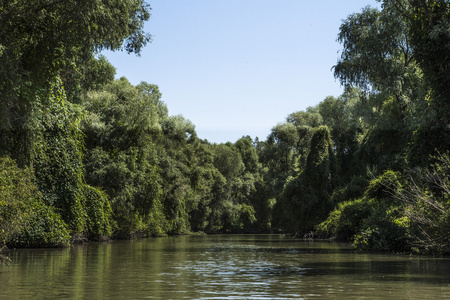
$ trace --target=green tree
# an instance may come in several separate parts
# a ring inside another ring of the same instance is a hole
[[[448,100],[450,96],[450,49],[449,45],[450,37],[449,31],[450,25],[450,5],[448,1],[388,0],[383,1],[383,7],[393,7],[406,21],[413,56],[423,72],[423,78],[427,85],[427,93],[425,97],[425,103],[422,107],[422,116],[419,127],[415,132],[409,158],[416,164],[427,165],[429,155],[434,155],[438,152],[448,151],[450,143],[450,130],[447,126],[450,122],[450,105]]]
[[[412,54],[412,49],[405,20],[397,11],[389,6],[385,6],[381,12],[375,8],[366,7],[361,12],[350,15],[341,25],[338,40],[343,46],[341,58],[334,67],[335,76],[346,86],[357,86],[367,91],[378,92],[383,92],[396,96],[397,101],[406,101],[403,97],[413,97],[420,70],[417,65]]]
[[[144,45],[150,41],[150,36],[142,31],[144,23],[149,17],[149,6],[142,1],[122,2],[114,0],[92,1],[55,1],[51,0],[11,1],[2,1],[0,12],[2,23],[0,31],[0,93],[1,97],[0,110],[0,123],[2,127],[2,150],[18,159],[19,164],[29,164],[31,149],[25,145],[33,144],[33,132],[29,130],[31,118],[39,118],[39,115],[31,114],[32,105],[43,89],[50,90],[53,82],[62,78],[69,95],[77,89],[73,86],[78,85],[73,74],[91,64],[93,54],[103,49],[117,50],[121,49],[138,54]]]
[[[407,20],[408,32],[409,33],[414,57],[422,68],[425,78],[436,94],[433,98],[437,105],[445,105],[447,114],[448,98],[450,94],[450,79],[449,75],[450,63],[450,49],[449,45],[450,37],[448,30],[450,26],[450,4],[447,0],[429,1],[407,0],[386,0],[383,7],[392,7]]]
[[[362,123],[355,111],[355,104],[360,101],[359,97],[350,91],[346,91],[341,97],[335,98],[331,96],[327,97],[315,107],[323,119],[323,124],[329,127],[332,141],[333,141],[333,152],[335,157],[337,170],[333,179],[336,186],[348,182],[353,175],[358,174],[359,169],[354,158],[356,153],[359,148],[359,138],[364,132]]]
[[[150,18],[149,6],[141,0],[123,2],[115,0],[87,1],[61,1],[45,0],[17,1],[7,0],[2,2],[0,13],[3,25],[0,30],[1,52],[1,58],[8,62],[4,67],[22,68],[21,72],[14,72],[19,76],[31,71],[34,80],[41,80],[45,82],[47,78],[53,77],[69,64],[81,59],[89,58],[92,53],[105,49],[113,50],[124,49],[129,53],[133,52],[139,54],[143,46],[150,41],[151,36],[143,31],[144,22]]]
[[[88,113],[82,124],[85,133],[86,151],[84,162],[86,169],[86,179],[89,184],[102,187],[110,198],[113,211],[118,227],[115,234],[122,236],[137,235],[158,235],[165,234],[170,229],[163,206],[162,199],[164,182],[158,169],[158,164],[161,160],[156,152],[155,142],[156,138],[162,131],[160,118],[166,118],[165,111],[165,106],[160,100],[161,94],[157,86],[151,85],[144,82],[135,87],[128,82],[125,77],[108,84],[101,90],[88,92],[83,104]]]
[[[402,212],[402,207],[399,201],[395,198],[395,194],[402,189],[402,177],[399,172],[387,171],[370,182],[361,198],[346,201],[341,203],[332,211],[327,219],[316,227],[317,231],[319,235],[331,235],[342,241],[352,242],[358,250],[370,251],[406,252],[411,250],[410,225],[410,221]]]
[[[407,21],[399,11],[391,5],[384,5],[382,10],[371,8],[364,8],[361,13],[352,14],[341,25],[338,40],[344,45],[341,57],[334,69],[336,77],[348,88],[356,86],[362,89],[366,93],[365,97],[360,97],[361,103],[359,107],[366,106],[363,121],[370,122],[368,129],[362,138],[362,147],[356,153],[361,163],[365,164],[373,173],[378,174],[389,168],[398,170],[404,167],[407,158],[405,149],[409,146],[412,136],[424,114],[429,115],[426,111],[426,86],[422,76],[422,72],[415,58]]]
[[[332,207],[330,200],[330,195],[333,187],[331,181],[334,169],[334,159],[332,151],[332,145],[329,130],[326,126],[321,126],[316,129],[311,140],[311,149],[309,153],[305,170],[296,177],[288,179],[284,188],[283,193],[280,199],[280,203],[285,220],[281,221],[286,229],[290,232],[297,234],[303,234],[314,229],[314,226],[323,221],[327,216]]]
[[[81,88],[94,88],[111,78],[114,70],[103,58],[94,59],[94,55],[103,49],[117,50],[121,49],[138,54],[144,45],[150,41],[150,36],[142,31],[144,23],[149,17],[149,7],[142,1],[121,2],[117,1],[73,1],[34,0],[30,1],[3,1],[0,8],[0,17],[2,24],[0,31],[0,127],[0,153],[8,154],[17,160],[19,166],[30,166],[34,168],[38,185],[46,205],[52,206],[67,224],[72,234],[84,234],[97,237],[110,234],[109,202],[102,192],[86,185],[84,179],[82,158],[83,140],[79,125],[83,115],[82,108],[70,102],[79,103],[82,95]],[[85,80],[94,79],[88,84]]]

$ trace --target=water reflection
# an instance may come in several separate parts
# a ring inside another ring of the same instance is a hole
[[[441,299],[450,297],[450,259],[364,254],[356,253],[347,245],[325,242],[300,241],[276,235],[213,235],[172,237],[75,246],[69,249],[22,250],[12,252],[13,263],[0,267],[0,299],[197,299],[310,299],[321,297],[340,299],[344,298],[397,299]]]

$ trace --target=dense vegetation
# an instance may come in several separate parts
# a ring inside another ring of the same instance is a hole
[[[0,11],[0,203],[0,246],[27,247],[44,247],[65,246],[80,240],[97,240],[198,232],[287,232],[298,236],[332,238],[353,242],[357,248],[365,250],[429,253],[444,253],[450,251],[450,113],[450,5],[447,1],[384,0],[381,10],[368,7],[342,21],[338,38],[343,47],[341,56],[334,68],[335,75],[346,88],[342,96],[326,98],[316,106],[290,114],[283,123],[275,125],[266,140],[262,141],[245,136],[233,143],[213,144],[198,137],[193,124],[181,116],[170,116],[157,86],[143,82],[134,87],[125,77],[114,81],[115,69],[99,54],[102,49],[123,50],[136,54],[152,38],[142,30],[151,8],[142,1],[74,1],[3,1]]]

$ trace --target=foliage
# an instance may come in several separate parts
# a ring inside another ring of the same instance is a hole
[[[329,131],[326,126],[322,126],[316,129],[311,140],[311,148],[308,156],[305,170],[296,177],[287,182],[282,195],[280,205],[283,205],[283,211],[286,215],[287,222],[285,223],[289,231],[297,233],[305,233],[313,229],[314,225],[320,223],[326,216],[332,207],[330,200],[329,194],[331,190],[331,180],[333,169],[333,154],[331,150],[332,146]]]
[[[83,182],[82,147],[82,137],[78,126],[81,116],[81,110],[67,102],[60,80],[55,82],[48,90],[42,89],[34,103],[32,112],[34,124],[29,124],[35,129],[31,155],[31,162],[35,170],[38,185],[46,204],[56,208],[71,230],[80,233],[85,229],[85,213],[82,203],[83,194],[82,190]]]
[[[1,244],[24,247],[68,245],[69,235],[101,241],[110,237],[159,236],[169,234],[185,234],[194,231],[217,232],[269,232],[278,230],[297,235],[308,234],[314,229],[319,236],[353,242],[357,249],[398,252],[411,251],[440,253],[449,251],[449,155],[435,155],[447,151],[450,145],[449,122],[449,4],[445,1],[385,0],[381,9],[367,7],[345,19],[339,29],[338,41],[344,46],[333,73],[346,88],[340,97],[329,96],[315,106],[289,114],[284,122],[276,124],[264,142],[245,136],[233,143],[213,144],[198,137],[193,123],[181,115],[170,116],[158,86],[144,82],[134,86],[124,77],[114,81],[115,69],[99,52],[103,49],[122,50],[139,54],[151,37],[143,31],[144,22],[150,17],[150,7],[143,0],[129,1],[104,0],[85,2],[69,1],[5,1],[0,8],[0,18],[4,21],[0,30],[0,131],[1,178],[0,211]]]
[[[418,129],[414,133],[413,146],[410,154],[411,160],[415,163],[411,166],[419,165],[425,167],[429,164],[428,157],[432,155],[436,155],[439,151],[444,152],[448,150],[450,145],[449,132],[450,108],[448,100],[450,96],[449,71],[450,63],[449,30],[450,4],[446,0],[434,1],[400,0],[387,0],[383,2],[383,7],[392,7],[406,20],[408,37],[411,45],[412,55],[423,73],[423,80],[426,85],[426,91],[424,95],[425,105],[420,106],[423,110]]]
[[[426,2],[426,1],[409,0],[405,1],[393,0],[384,1],[384,7],[393,6],[404,16],[408,22],[408,28],[411,39],[411,44],[413,51],[414,57],[418,62],[424,72],[424,76],[435,94],[432,98],[434,103],[438,105],[444,105],[444,107],[440,107],[439,111],[444,113],[443,117],[448,116],[448,97],[450,94],[450,87],[448,83],[450,79],[448,70],[450,66],[450,50],[449,46],[450,36],[448,29],[450,25],[449,19],[450,15],[450,5],[448,1],[442,0]],[[445,120],[437,119],[438,124]]]
[[[448,35],[448,21],[449,8],[448,1],[440,1],[388,0],[383,2],[382,10],[367,8],[350,16],[342,24],[338,38],[344,48],[340,59],[334,69],[335,75],[347,88],[346,94],[352,86],[361,88],[365,93],[349,110],[360,119],[362,132],[356,140],[353,163],[356,173],[350,174],[353,179],[358,178],[364,182],[368,175],[376,176],[361,195],[362,184],[354,196],[347,193],[350,183],[334,191],[332,198],[341,202],[325,222],[316,227],[321,234],[341,236],[348,240],[353,239],[358,249],[382,251],[412,251],[441,253],[448,251],[448,234],[446,200],[449,191],[443,188],[446,176],[444,157],[430,159],[430,155],[449,148],[448,123],[448,83],[447,77]],[[347,212],[358,212],[362,206],[371,210],[367,215],[367,209],[350,218],[345,217]],[[403,175],[408,174],[408,167],[413,169],[416,174],[405,180]],[[344,201],[346,197],[354,197],[358,200]],[[440,161],[430,168],[432,162]],[[333,137],[339,141],[339,134]],[[349,128],[349,122],[344,127]]]
[[[316,230],[320,236],[327,237],[332,236],[340,240],[353,242],[357,249],[362,250],[381,251],[400,252],[411,251],[409,230],[410,226],[409,218],[402,214],[402,207],[394,196],[395,192],[402,189],[400,174],[392,171],[386,171],[385,173],[371,181],[361,198],[340,203],[330,214],[327,220],[316,226]]]
[[[316,231],[317,235],[323,238],[334,238],[341,241],[351,241],[362,226],[363,220],[369,216],[371,211],[370,203],[364,199],[356,199],[339,203],[337,207],[331,212],[326,220],[316,226]]]
[[[67,229],[67,225],[62,221],[58,214],[54,212],[52,208],[41,204],[42,205],[35,205],[31,207],[32,211],[29,213],[29,217],[21,231],[11,236],[11,237],[7,244],[14,247],[57,247],[68,246],[70,237]]]
[[[111,70],[101,58],[97,63],[92,56],[102,49],[118,50],[124,48],[129,52],[139,53],[141,49],[150,39],[149,35],[143,32],[143,24],[149,17],[149,6],[142,1],[119,2],[114,0],[84,1],[82,5],[77,1],[53,1],[47,0],[15,1],[2,1],[0,12],[2,23],[0,30],[0,124],[1,128],[0,137],[2,142],[1,153],[11,155],[18,160],[19,165],[29,165],[35,133],[34,123],[41,114],[34,115],[37,100],[45,106],[44,91],[50,91],[56,80],[62,80],[62,87],[69,93],[69,101],[76,102],[79,97],[78,85],[87,88],[93,86],[100,77],[111,78]],[[100,70],[101,76],[87,71],[88,67],[93,65],[89,70]],[[92,78],[96,78],[89,84],[82,83]]]
[[[333,153],[335,157],[335,175],[332,180],[334,185],[340,185],[349,181],[352,176],[359,175],[354,165],[355,160],[354,157],[360,146],[358,138],[364,131],[362,122],[358,118],[359,113],[355,107],[360,100],[356,91],[346,91],[341,97],[335,98],[330,96],[326,98],[313,109],[321,115],[323,120],[323,124],[329,127],[332,141],[333,141]]]
[[[395,198],[403,204],[404,208],[404,215],[411,221],[411,233],[412,239],[411,244],[417,251],[431,253],[448,253],[450,250],[450,194],[450,159],[447,153],[434,157],[434,164],[428,169],[416,168],[410,175],[407,182],[406,188],[396,192]]]
[[[86,233],[89,239],[96,240],[100,240],[105,239],[110,237],[112,233],[112,210],[110,204],[109,199],[106,193],[96,188],[92,187],[86,184],[83,189],[84,202],[83,205],[85,208],[87,216]]]
[[[40,1],[36,0],[26,1],[9,1],[3,1],[0,12],[3,25],[0,34],[2,45],[2,56],[10,62],[18,62],[25,59],[26,63],[21,66],[27,71],[34,72],[33,76],[42,80],[54,76],[55,72],[66,66],[78,58],[83,58],[90,53],[104,49],[115,50],[124,48],[126,51],[139,53],[142,47],[150,40],[150,36],[143,32],[143,23],[150,18],[149,6],[142,1],[130,1],[121,3],[113,0],[91,1],[85,1],[81,4],[77,1]]]
[[[417,67],[412,56],[411,46],[408,39],[406,22],[399,12],[389,6],[385,6],[382,12],[375,8],[366,7],[359,13],[352,14],[341,24],[338,39],[343,45],[343,50],[340,59],[334,69],[335,75],[343,84],[351,86],[353,85],[369,91],[375,91],[397,95],[413,92],[413,84],[417,81],[416,77]]]
[[[362,227],[358,233],[354,237],[354,244],[357,249],[366,251],[411,252],[411,241],[408,233],[409,229],[409,220],[405,217],[400,217],[395,209],[383,208],[376,207],[367,219],[365,219]]]
[[[83,150],[84,140],[79,126],[83,115],[83,108],[77,105],[89,89],[97,89],[113,78],[114,68],[103,58],[95,59],[94,54],[103,49],[117,50],[121,49],[138,54],[143,46],[150,41],[150,36],[143,32],[143,24],[149,17],[149,6],[142,1],[86,1],[82,5],[77,1],[3,1],[0,10],[2,25],[0,29],[0,141],[0,153],[14,157],[20,167],[30,166],[34,169],[40,201],[35,205],[33,214],[29,214],[23,229],[15,237],[14,243],[20,246],[55,245],[67,244],[67,227],[71,234],[86,234],[93,238],[110,235],[111,228],[109,201],[101,191],[87,185],[84,180]]]
[[[66,246],[69,244],[69,237],[67,226],[55,212],[52,208],[45,205],[41,194],[36,186],[34,174],[31,169],[20,169],[12,159],[7,156],[0,158],[0,245],[5,244],[16,247],[43,247]]]
[[[369,181],[366,177],[360,176],[352,176],[349,183],[341,187],[334,189],[331,198],[332,202],[336,204],[349,200],[361,198],[369,183]]]

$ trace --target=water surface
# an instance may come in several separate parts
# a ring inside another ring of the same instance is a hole
[[[415,257],[384,254],[366,254],[354,252],[350,246],[338,243],[296,240],[278,235],[211,235],[207,236],[182,236],[73,246],[67,249],[41,249],[19,250],[9,253],[13,262],[0,266],[0,299],[241,299],[441,299],[450,298],[450,258]]]

